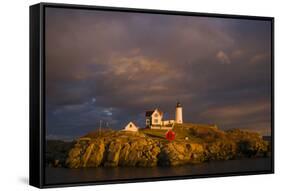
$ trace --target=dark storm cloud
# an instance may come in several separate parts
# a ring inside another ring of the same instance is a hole
[[[166,113],[166,117],[174,118],[174,107],[177,100],[181,101],[184,106],[184,119],[190,122],[215,123],[224,129],[236,127],[257,130],[266,134],[270,133],[270,43],[271,38],[270,23],[266,21],[195,17],[172,16],[153,14],[148,14],[112,12],[47,8],[46,13],[46,66],[47,78],[46,82],[47,94],[47,134],[51,136],[78,136],[98,127],[101,119],[105,125],[119,129],[123,127],[128,121],[134,121],[141,127],[144,123],[144,111],[158,106]]]

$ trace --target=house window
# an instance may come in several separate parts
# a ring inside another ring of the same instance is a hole
[[[158,117],[158,114],[156,113],[155,112],[154,117]]]
[[[132,127],[132,124],[130,124],[129,127]]]
[[[158,123],[158,119],[154,119],[154,123]]]

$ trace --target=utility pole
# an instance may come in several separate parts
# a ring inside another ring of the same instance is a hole
[[[100,120],[99,129],[99,136],[101,136],[101,130],[102,120]]]

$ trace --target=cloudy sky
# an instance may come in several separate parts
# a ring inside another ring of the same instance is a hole
[[[48,138],[74,138],[96,129],[99,125],[99,120],[103,121],[103,127],[107,125],[112,128],[121,129],[130,121],[134,121],[139,127],[145,125],[144,111],[159,107],[165,114],[165,119],[173,119],[177,99],[182,103],[184,111],[183,118],[185,122],[217,124],[221,129],[240,128],[257,131],[265,135],[270,135],[271,83],[271,26],[269,21],[180,16],[118,12],[111,12],[69,9],[46,8],[46,129]]]

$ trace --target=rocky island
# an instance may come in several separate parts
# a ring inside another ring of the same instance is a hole
[[[128,166],[146,167],[161,166],[172,166],[188,164],[200,163],[212,160],[229,160],[248,157],[265,157],[270,155],[270,144],[266,141],[257,133],[244,131],[237,129],[225,131],[220,130],[214,125],[190,124],[185,123],[181,124],[177,124],[173,129],[176,135],[175,141],[168,141],[165,137],[166,130],[153,130],[145,128],[141,129],[137,132],[132,132],[108,130],[98,131],[92,132],[78,139],[63,149],[64,154],[53,156],[49,154],[49,165],[54,166],[61,166],[71,168],[98,167],[101,166],[107,167]],[[56,160],[56,156],[59,156]]]

